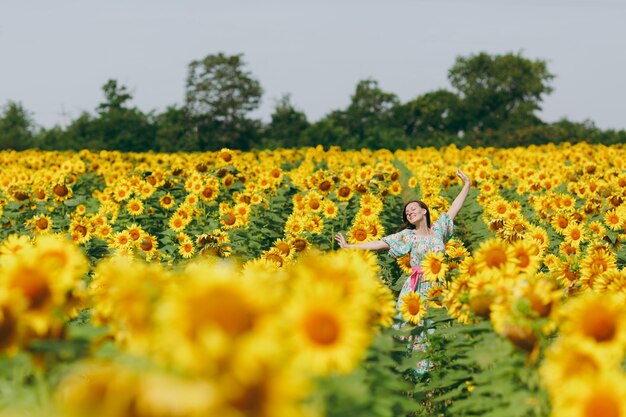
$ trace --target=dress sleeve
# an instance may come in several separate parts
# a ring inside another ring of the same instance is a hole
[[[410,235],[410,229],[406,229],[397,233],[383,237],[381,240],[388,244],[390,246],[389,253],[392,256],[397,258],[406,254],[411,250],[413,241]]]
[[[452,236],[454,230],[454,226],[453,221],[449,216],[447,212],[443,212],[434,223],[431,228],[442,237],[443,242],[447,242]]]

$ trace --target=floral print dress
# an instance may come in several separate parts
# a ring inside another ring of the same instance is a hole
[[[431,226],[432,234],[428,236],[418,236],[413,229],[406,229],[399,232],[382,238],[381,240],[387,243],[390,247],[389,254],[395,258],[410,253],[410,263],[412,267],[420,266],[427,253],[432,252],[441,252],[445,251],[445,244],[452,236],[454,229],[454,225],[452,220],[447,213],[442,213],[439,217]],[[428,292],[434,284],[427,281],[421,278],[415,290],[424,300],[427,296]],[[426,340],[426,336],[423,332],[414,342],[410,348],[413,350],[425,351],[427,346]],[[398,312],[402,304],[402,297],[412,290],[410,281],[410,277],[407,277],[399,295],[397,303]],[[415,372],[420,375],[426,372],[430,366],[429,360],[423,360],[418,363]],[[432,333],[433,329],[429,329],[428,333]]]

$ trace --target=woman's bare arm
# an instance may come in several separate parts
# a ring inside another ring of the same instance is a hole
[[[471,184],[469,177],[459,169],[457,171],[457,175],[463,182],[463,186],[461,190],[451,205],[447,213],[452,220],[454,219],[462,207],[465,201],[469,191]]]
[[[367,250],[389,250],[389,245],[385,242],[381,240],[367,242],[356,244],[348,244],[343,235],[344,234],[338,233],[335,238],[339,245],[343,249],[351,249],[355,248]]]

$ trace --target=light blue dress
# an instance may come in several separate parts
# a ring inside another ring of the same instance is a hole
[[[454,229],[454,225],[452,220],[447,213],[443,212],[439,217],[431,226],[431,230],[435,233],[429,236],[418,236],[413,229],[406,229],[399,232],[382,238],[381,240],[387,243],[390,247],[389,254],[395,258],[400,257],[410,252],[410,263],[412,267],[416,266],[420,266],[422,261],[429,252],[445,252],[445,244],[452,236]],[[417,285],[416,292],[425,300],[429,291],[434,284],[422,278]],[[425,351],[427,346],[426,334],[422,332],[410,347],[413,350]],[[397,305],[398,312],[402,304],[402,299],[408,292],[412,291],[409,276],[405,281],[398,298]],[[429,360],[421,360],[415,369],[416,373],[420,375],[427,371],[430,366]],[[433,329],[429,329],[428,333],[432,333]],[[418,324],[423,326],[423,321]]]

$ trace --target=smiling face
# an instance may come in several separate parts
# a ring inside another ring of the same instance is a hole
[[[411,202],[406,206],[405,211],[407,220],[412,224],[415,225],[419,224],[424,218],[427,212],[427,210],[422,207],[416,202]]]

